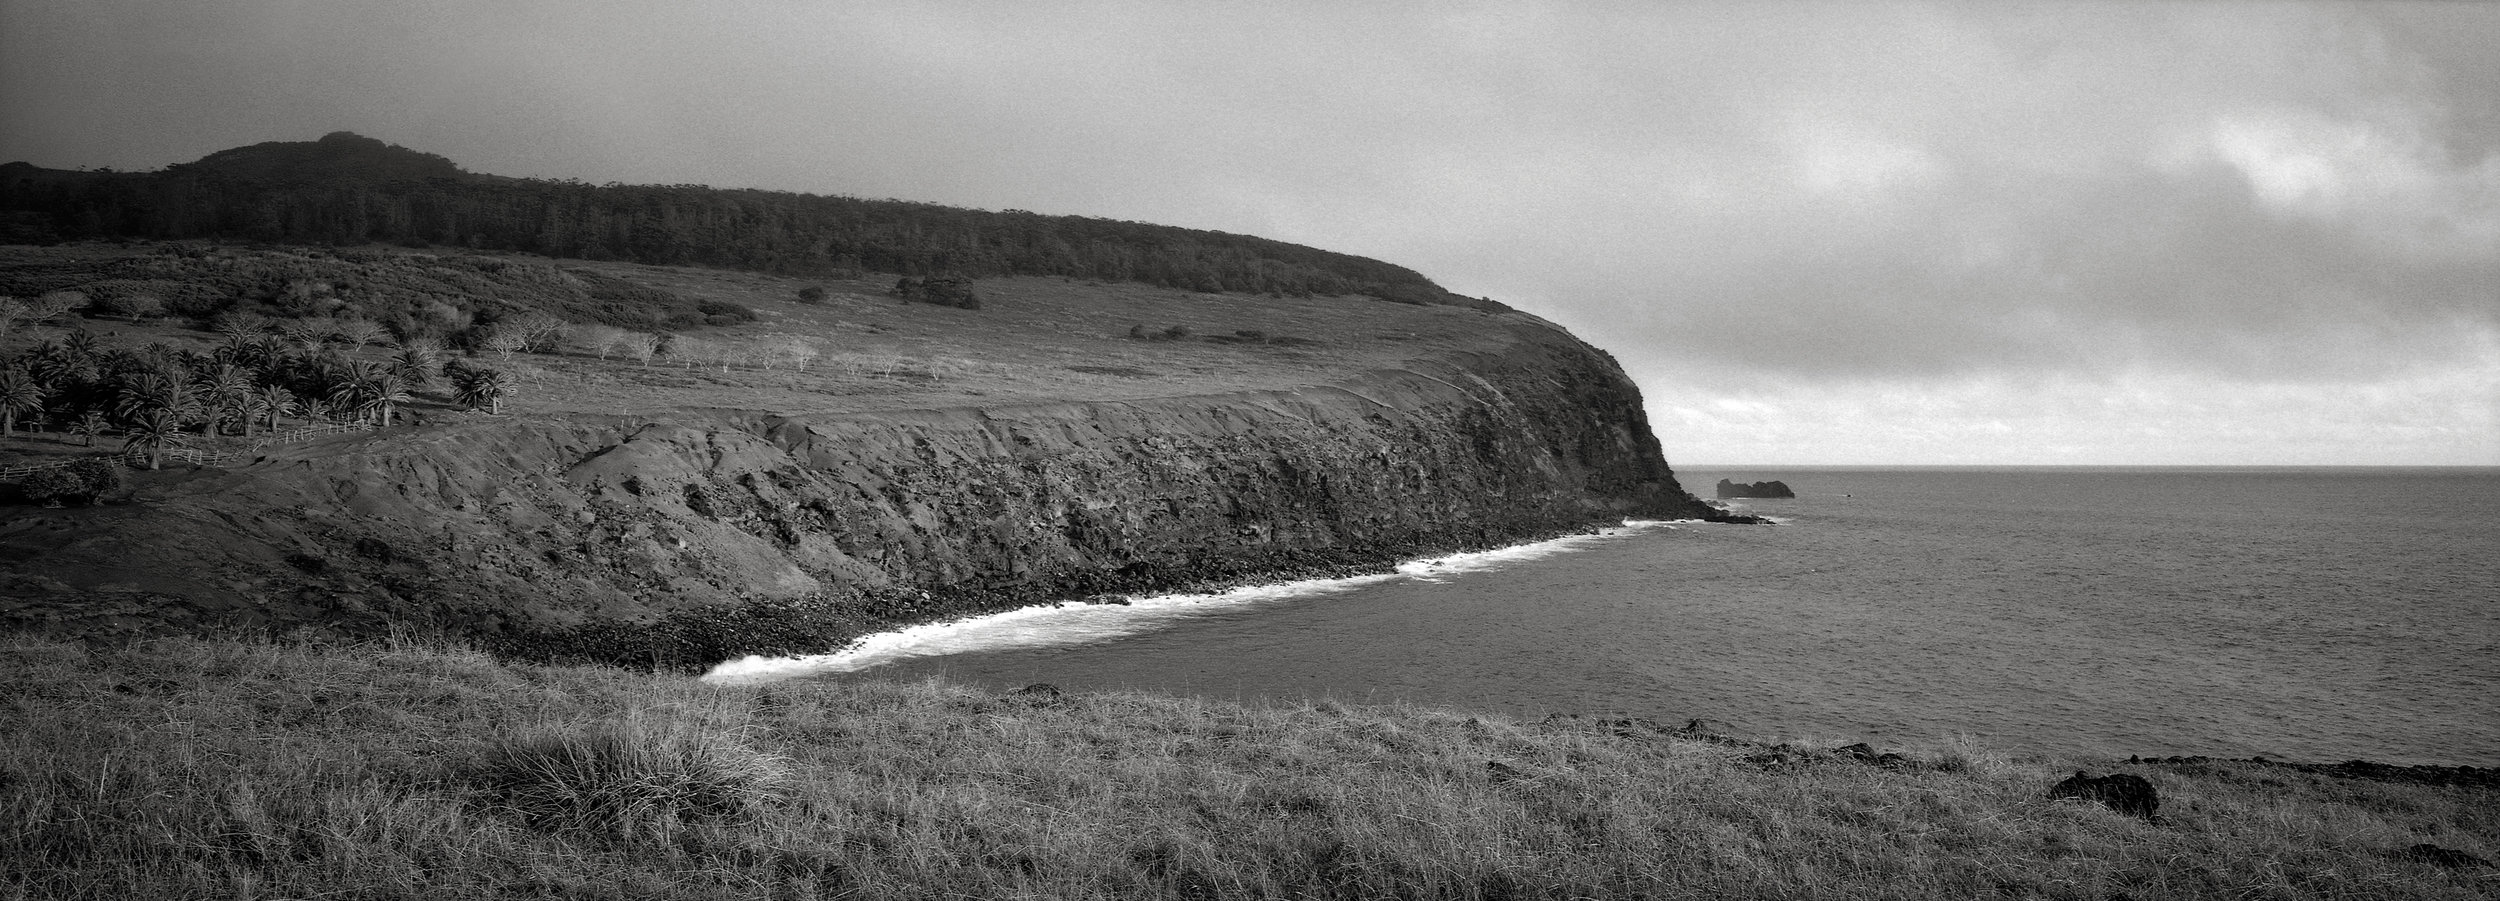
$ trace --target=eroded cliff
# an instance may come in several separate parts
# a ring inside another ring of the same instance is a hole
[[[1541,537],[1623,518],[1706,515],[1670,474],[1632,386],[1609,358],[1559,331],[1536,326],[1497,352],[1377,369],[1307,388],[1082,403],[1005,405],[800,416],[705,410],[654,416],[479,417],[280,451],[240,469],[165,477],[130,505],[29,512],[0,529],[8,554],[6,618],[91,632],[119,628],[312,625],[357,633],[411,627],[471,634],[524,654],[695,663],[731,653],[820,648],[881,625],[1034,602],[1242,578],[1344,571],[1423,554]]]

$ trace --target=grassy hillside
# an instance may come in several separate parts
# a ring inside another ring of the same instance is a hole
[[[394,368],[411,397],[396,412],[414,424],[472,415],[441,367],[451,359],[504,374],[511,389],[495,410],[517,415],[642,414],[671,409],[739,409],[797,415],[1034,402],[1117,400],[1303,386],[1366,370],[1499,348],[1525,315],[1457,308],[1231,294],[1051,277],[995,278],[976,282],[984,307],[973,310],[906,302],[892,295],[893,277],[803,278],[724,270],[396,248],[244,248],[184,242],[0,247],[0,297],[74,296],[84,307],[40,322],[0,321],[0,371],[17,370],[48,387],[38,407],[19,411],[13,436],[0,436],[0,465],[120,451],[127,433],[109,373],[91,373],[82,389],[72,367],[47,366],[43,353],[84,332],[100,351],[154,352],[145,368],[179,367],[195,380],[218,363],[239,360],[255,382],[270,381],[287,358],[389,366],[409,346],[431,348],[431,365]],[[206,452],[250,447],[232,415],[219,435],[199,424],[212,408],[203,405],[188,419],[181,445]],[[499,352],[494,336],[546,316],[563,323],[542,341]],[[75,424],[90,408],[107,414],[94,446]],[[279,425],[296,430],[323,420],[299,410],[280,416]],[[658,342],[641,357],[626,338]]]
[[[2156,783],[2165,802],[2155,822],[2043,795],[2076,761],[2007,761],[1969,747],[1919,751],[1886,767],[1812,744],[1779,748],[1574,717],[1533,724],[1435,709],[1317,705],[1257,706],[1140,695],[995,694],[944,684],[839,683],[719,686],[609,669],[508,666],[473,652],[405,644],[338,647],[187,639],[95,648],[19,637],[0,651],[0,898],[578,897],[583,898],[1667,898],[2482,898],[2500,886],[2491,867],[2416,846],[2500,858],[2500,797],[2492,790],[2332,778],[2251,764],[2120,766]]]

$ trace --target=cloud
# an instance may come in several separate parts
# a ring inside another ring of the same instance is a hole
[[[2487,403],[2500,300],[2500,6],[2471,4],[1823,4],[1478,2],[1457,4],[843,3],[796,0],[379,3],[260,0],[181,5],[94,0],[10,8],[0,60],[0,156],[54,164],[163,165],[239,144],[353,129],[500,174],[765,187],[1135,219],[1256,234],[1386,259],[1557,320],[1615,352],[1669,409],[1712,398],[1762,405],[1761,434],[1822,435],[1819,453],[1871,446],[1829,436],[1830,397],[1873,405],[1855,422],[1926,421],[2004,459],[2043,453],[2056,422],[2025,415],[2003,385],[2055,386],[2058,415],[2093,418],[2092,392],[2171,392],[2127,415],[2209,435],[2213,416],[2243,416],[2285,434],[2271,408],[2214,404],[2236,386],[2259,398],[2311,390],[2351,417],[2370,403],[2446,418],[2418,436],[2438,443],[2460,405]],[[2455,440],[2459,457],[2500,462],[2487,441]],[[2393,386],[2440,393],[2426,406],[2398,401]]]

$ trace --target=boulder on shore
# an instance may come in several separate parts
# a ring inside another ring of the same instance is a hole
[[[2096,801],[2120,813],[2150,819],[2155,817],[2159,805],[2158,792],[2149,781],[2131,774],[2118,773],[2096,778],[2078,770],[2073,776],[2052,786],[2048,793],[2050,799]]]
[[[1716,497],[1722,498],[1795,498],[1795,494],[1785,483],[1777,480],[1756,482],[1748,484],[1739,484],[1723,478],[1716,484]]]

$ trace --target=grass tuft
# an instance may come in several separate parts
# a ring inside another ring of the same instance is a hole
[[[612,840],[666,839],[689,824],[742,824],[754,822],[764,809],[786,798],[789,780],[785,761],[747,746],[744,728],[721,729],[715,724],[685,720],[657,711],[635,711],[613,721],[530,726],[493,742],[463,773],[463,781],[480,791],[490,808],[515,814],[533,826]]]

